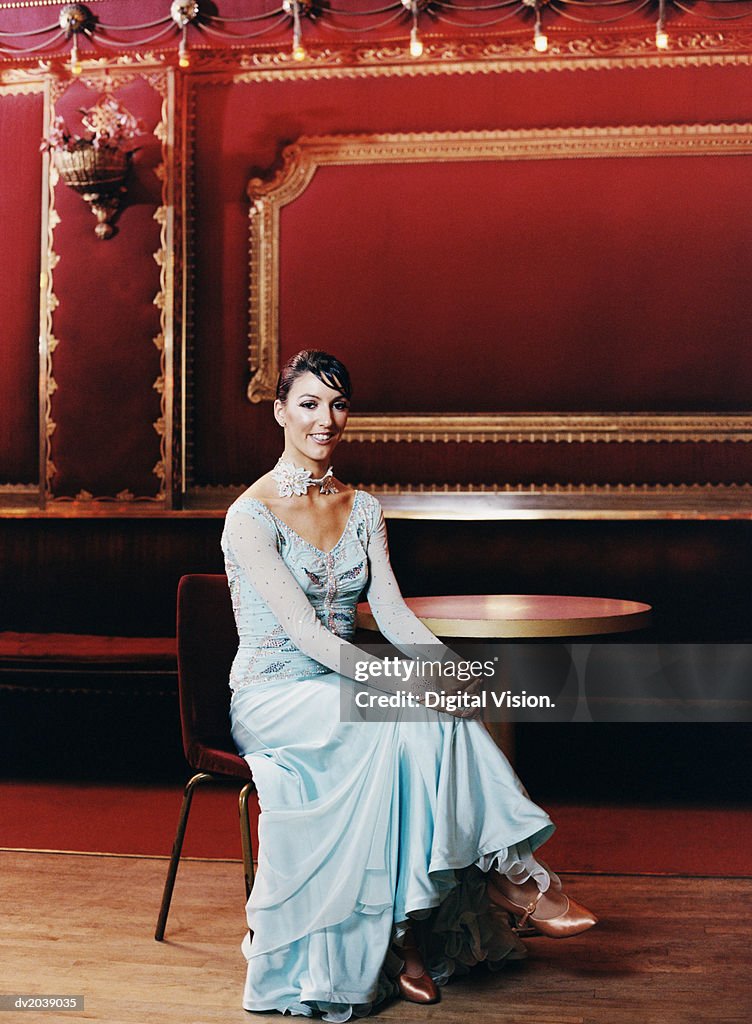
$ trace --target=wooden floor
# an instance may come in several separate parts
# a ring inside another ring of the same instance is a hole
[[[241,866],[236,863],[187,861],[181,866],[164,944],[152,939],[166,864],[165,860],[4,851],[0,853],[0,979],[0,993],[85,995],[84,1012],[3,1014],[3,1019],[21,1024],[96,1021],[114,1024],[247,1024],[283,1019],[276,1015],[249,1014],[239,1006],[245,966],[239,946],[243,931]],[[444,988],[440,1005],[421,1008],[398,1000],[378,1012],[377,1020],[439,1024],[696,1024],[750,1024],[752,1014],[752,879],[701,879],[635,876],[568,876],[567,889],[602,916],[597,928],[570,940],[528,939],[529,959],[494,975],[482,968]]]

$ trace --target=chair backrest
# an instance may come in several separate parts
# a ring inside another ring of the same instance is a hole
[[[238,647],[238,639],[227,580],[224,574],[190,574],[179,580],[177,603],[177,641],[180,708],[184,752],[190,765],[199,768],[202,748],[212,748],[220,751],[235,752],[235,747],[230,733],[229,712],[230,695],[229,682],[230,667]]]

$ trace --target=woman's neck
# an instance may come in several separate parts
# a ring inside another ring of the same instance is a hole
[[[286,448],[278,460],[292,465],[293,467],[310,471],[314,478],[323,476],[330,467],[328,460],[315,460],[296,451],[289,454]]]

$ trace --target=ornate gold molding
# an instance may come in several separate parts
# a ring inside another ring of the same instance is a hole
[[[38,70],[34,73],[24,71],[14,74],[10,74],[6,72],[0,72],[0,95],[21,95],[36,94],[45,91],[46,85],[45,79]]]
[[[272,399],[279,367],[279,280],[280,210],[303,194],[319,167],[362,164],[567,159],[617,157],[731,155],[752,153],[752,124],[693,124],[679,125],[565,128],[491,131],[303,137],[283,150],[281,166],[270,180],[252,178],[248,184],[250,231],[249,358],[251,377],[247,395],[252,402]],[[740,416],[664,414],[593,414],[472,414],[420,416],[398,413],[352,417],[348,440],[441,440],[474,441],[522,440],[750,440],[750,419]]]
[[[47,182],[44,192],[42,215],[42,242],[40,284],[40,344],[39,385],[40,502],[43,508],[51,496],[51,482],[56,470],[51,457],[51,439],[56,427],[51,410],[51,399],[57,387],[53,374],[53,354],[59,342],[53,332],[53,314],[59,303],[54,291],[53,272],[60,259],[54,248],[54,230],[61,220],[55,206],[55,187],[59,177],[57,168],[46,152],[43,157],[43,182]],[[52,122],[54,104],[63,90],[59,82],[48,80],[45,96],[45,135]]]
[[[704,413],[699,414],[649,413],[638,415],[627,413],[596,414],[576,413],[464,414],[458,415],[437,413],[418,415],[351,415],[343,440],[353,442],[512,442],[575,443],[598,442],[752,442],[752,415]]]
[[[243,50],[219,50],[192,48],[192,69],[206,82],[252,83],[269,80],[313,80],[366,77],[421,77],[443,75],[523,73],[566,71],[725,66],[749,66],[752,62],[752,32],[743,29],[709,32],[672,23],[670,51],[656,51],[654,33],[628,32],[578,36],[555,28],[548,28],[549,48],[545,55],[533,52],[531,33],[525,29],[508,38],[423,35],[424,51],[420,59],[411,58],[403,38],[374,43],[336,46],[306,42],[306,60],[295,61],[288,47],[250,47]]]
[[[45,153],[44,157],[48,184],[48,208],[44,217],[44,236],[41,283],[40,376],[40,458],[44,488],[42,503],[85,505],[100,503],[121,507],[134,503],[166,504],[171,497],[173,432],[172,414],[174,385],[173,370],[174,271],[173,248],[174,216],[174,72],[171,68],[118,69],[109,62],[94,75],[90,67],[80,82],[93,90],[114,90],[140,77],[162,96],[161,117],[153,132],[162,146],[162,162],[155,171],[162,184],[162,205],[154,212],[154,218],[160,225],[160,247],[152,256],[160,269],[160,287],[153,301],[160,311],[160,330],[152,340],[160,354],[160,371],[152,387],[160,393],[160,415],[153,425],[160,439],[160,457],[152,471],[159,479],[157,495],[136,495],[127,487],[112,495],[95,495],[87,489],[80,490],[74,497],[53,495],[51,482],[57,470],[51,457],[51,441],[56,425],[52,417],[52,396],[57,389],[53,371],[53,354],[59,343],[53,332],[53,314],[60,302],[54,291],[52,272],[60,257],[54,250],[54,230],[61,220],[54,206],[58,171]],[[45,113],[46,126],[51,124],[55,102],[77,78],[48,76],[49,97]]]
[[[545,483],[532,485],[526,483],[480,484],[454,484],[432,485],[420,483],[397,484],[363,483],[356,485],[378,494],[396,494],[465,495],[469,494],[531,496],[539,494],[584,497],[614,497],[621,500],[636,496],[646,496],[650,498],[678,496],[689,497],[711,496],[715,499],[734,500],[739,496],[752,495],[752,484],[711,484],[707,483],[653,484],[637,483],[595,484],[568,482],[549,484]],[[746,510],[752,518],[752,506]]]
[[[160,458],[152,470],[159,480],[158,500],[165,501],[172,498],[173,413],[174,397],[174,259],[174,139],[175,131],[174,74],[170,72],[154,73],[143,76],[162,97],[161,118],[153,132],[161,143],[163,162],[154,170],[162,184],[162,204],[153,215],[160,226],[160,248],[152,255],[160,270],[160,288],[152,303],[160,310],[160,331],[152,340],[160,354],[160,372],[152,387],[160,393],[160,415],[153,426],[160,439]]]

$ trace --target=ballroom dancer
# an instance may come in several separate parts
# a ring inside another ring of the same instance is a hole
[[[250,931],[242,944],[248,967],[242,1005],[248,1010],[288,1012],[338,1022],[365,1015],[390,994],[421,1003],[437,1002],[441,983],[483,960],[493,968],[526,955],[516,931],[520,925],[555,938],[576,934],[592,926],[597,918],[562,892],[560,879],[533,855],[555,829],[548,815],[533,803],[480,721],[420,707],[378,722],[341,720],[341,688],[353,687],[342,666],[373,657],[352,647],[356,604],[364,593],[385,639],[407,653],[429,644],[441,658],[454,657],[406,607],[391,569],[383,515],[377,499],[336,479],[330,461],[348,420],[352,384],[343,363],[322,351],[299,351],[280,373],[273,415],[285,433],[281,460],[241,495],[228,510],[222,541],[240,644],[230,675],[233,740],[252,770],[261,805],[258,874],[246,909]]]

